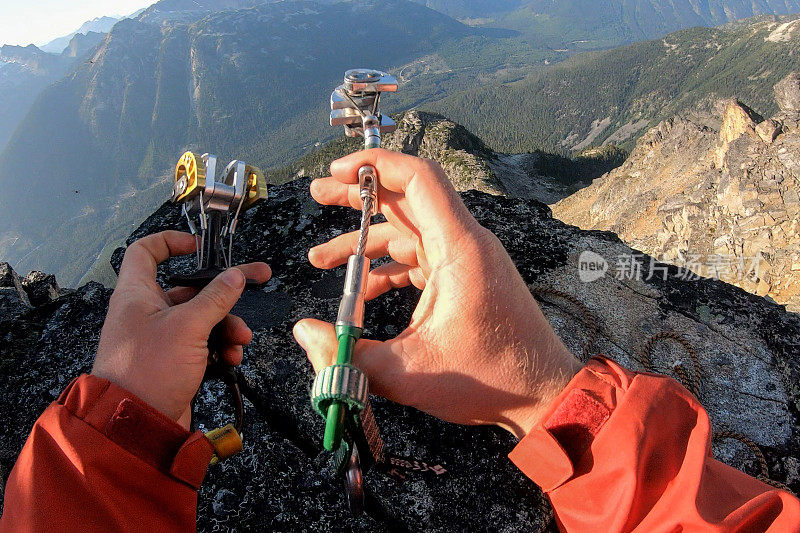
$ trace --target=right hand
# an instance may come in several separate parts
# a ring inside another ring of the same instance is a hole
[[[331,177],[316,179],[311,185],[311,194],[320,204],[347,206],[361,210],[357,172],[363,164],[374,165],[380,179],[379,206],[388,221],[371,227],[366,251],[371,260],[388,255],[395,261],[370,271],[366,299],[375,298],[391,289],[414,285],[423,291],[408,327],[399,336],[384,342],[361,338],[355,348],[354,363],[369,376],[371,392],[402,404],[413,406],[448,421],[465,424],[497,424],[521,438],[537,423],[545,406],[558,394],[581,367],[552,330],[500,241],[473,218],[439,165],[435,162],[381,149],[357,152],[331,163]],[[336,336],[332,324],[306,318],[297,323],[293,333],[317,371],[334,362],[337,348]],[[336,237],[310,250],[309,259],[314,266],[329,269],[344,264],[357,247],[358,231]]]

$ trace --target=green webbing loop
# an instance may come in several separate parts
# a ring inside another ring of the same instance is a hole
[[[333,401],[344,402],[349,412],[360,412],[365,406],[368,400],[368,382],[366,376],[355,366],[348,364],[335,364],[325,368],[316,376],[311,392],[311,401],[314,408],[321,416],[327,417],[329,407]]]
[[[335,451],[340,446],[342,433],[345,420],[346,404],[340,401],[334,400],[330,402],[326,412],[326,424],[323,442],[324,448],[329,451]],[[353,360],[353,353],[356,341],[361,337],[362,329],[352,325],[338,324],[335,328],[338,340],[337,365],[350,365]]]

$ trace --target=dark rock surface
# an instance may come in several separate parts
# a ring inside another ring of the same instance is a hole
[[[14,319],[31,307],[31,303],[18,275],[11,267],[8,263],[4,262],[0,264],[0,322]]]
[[[365,517],[350,518],[338,482],[330,477],[329,456],[321,451],[322,420],[310,408],[307,392],[314,374],[291,334],[292,323],[303,317],[335,318],[342,284],[343,270],[321,271],[310,266],[305,253],[310,246],[356,227],[358,215],[350,209],[320,207],[308,196],[308,179],[271,188],[269,199],[246,214],[233,251],[238,262],[261,260],[271,264],[275,276],[264,288],[247,291],[235,311],[245,318],[255,333],[241,369],[246,379],[245,452],[211,469],[199,494],[199,531],[259,530],[298,531],[536,531],[541,522],[540,493],[505,457],[516,441],[500,429],[449,425],[412,409],[374,398],[374,411],[389,450],[445,466],[449,474],[440,476],[410,475],[403,482],[372,471],[365,478],[371,497]],[[599,327],[594,353],[605,353],[633,368],[642,369],[638,352],[652,334],[669,329],[677,330],[697,348],[702,366],[701,395],[715,425],[740,431],[764,447],[773,477],[800,490],[797,472],[800,462],[798,354],[800,318],[781,307],[721,282],[706,280],[684,281],[673,266],[666,280],[616,279],[611,273],[592,283],[579,282],[576,256],[588,248],[608,259],[634,252],[611,234],[579,230],[551,218],[548,207],[537,202],[467,192],[462,195],[476,217],[499,236],[528,282],[553,287],[574,295],[587,305]],[[4,477],[8,472],[36,416],[74,376],[89,369],[111,291],[91,283],[69,294],[26,311],[13,320],[0,322],[0,462]],[[397,335],[407,324],[419,293],[409,288],[383,296],[367,304],[367,336],[382,339]],[[543,309],[573,352],[582,353],[588,327],[564,306],[546,302]],[[231,415],[222,386],[210,383],[199,396],[197,424],[206,429],[229,421]],[[166,203],[131,236],[131,240],[164,229],[184,229],[178,210]],[[755,461],[743,446],[726,440],[713,448],[720,458],[755,475]],[[658,345],[652,358],[656,371],[670,371],[675,360],[687,361],[678,346]],[[175,260],[159,268],[159,280],[190,265],[191,259]],[[117,250],[111,261],[118,269],[123,251]]]
[[[32,271],[21,280],[21,284],[29,298],[31,305],[38,306],[47,303],[56,299],[62,294],[61,290],[54,275],[45,273],[38,271]]]

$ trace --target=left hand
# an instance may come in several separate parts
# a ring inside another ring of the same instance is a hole
[[[116,288],[111,297],[101,336],[92,374],[107,379],[128,390],[189,430],[191,418],[191,401],[203,380],[209,352],[208,341],[212,328],[219,323],[222,336],[220,354],[225,362],[237,366],[243,358],[243,345],[249,344],[253,333],[241,318],[228,313],[242,294],[246,277],[263,283],[269,279],[271,271],[265,263],[256,262],[231,268],[219,275],[204,288],[177,287],[164,292],[156,281],[156,265],[173,256],[193,253],[196,249],[195,239],[191,234],[175,231],[165,231],[142,238],[129,246],[123,259]]]

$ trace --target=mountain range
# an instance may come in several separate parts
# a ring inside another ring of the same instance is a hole
[[[73,33],[58,44],[58,51],[50,53],[33,45],[24,46],[4,45],[0,46],[0,154],[4,150],[5,146],[40,94],[53,83],[64,77],[84,55],[99,44],[104,37],[105,33],[89,30]]]
[[[359,224],[354,210],[316,204],[309,194],[309,179],[303,178],[270,188],[270,197],[250,210],[236,233],[236,262],[266,261],[275,268],[273,277],[265,287],[246,289],[233,311],[253,329],[253,341],[245,348],[238,379],[244,398],[244,451],[210,468],[198,493],[197,531],[351,531],[355,533],[498,531],[547,531],[556,529],[544,495],[506,457],[518,440],[498,427],[451,425],[415,409],[372,396],[372,408],[388,454],[402,454],[448,470],[442,476],[418,470],[401,472],[403,479],[386,476],[377,467],[365,473],[366,511],[360,518],[350,515],[339,476],[322,447],[323,421],[309,405],[308,390],[314,371],[292,336],[292,325],[302,317],[335,318],[343,284],[343,269],[315,269],[306,259],[308,248]],[[589,283],[581,281],[575,259],[587,249],[608,258],[638,254],[609,232],[579,230],[552,217],[546,204],[471,191],[462,192],[462,199],[480,223],[498,236],[564,344],[579,358],[600,353],[630,369],[666,373],[692,386],[687,374],[699,383],[697,395],[714,426],[747,436],[748,446],[730,438],[713,440],[713,457],[745,472],[785,483],[796,493],[800,488],[797,465],[800,461],[800,370],[797,347],[800,342],[800,315],[730,285],[710,279],[684,280],[676,269],[665,264],[666,277],[619,279],[610,274]],[[75,290],[60,290],[54,277],[35,272],[21,279],[5,264],[0,264],[0,469],[0,505],[3,486],[34,421],[75,376],[90,371],[112,290],[91,282]],[[391,339],[407,327],[419,298],[419,290],[409,287],[389,292],[367,303],[365,338]],[[420,150],[450,157],[473,150],[475,159],[486,153],[457,128],[433,118],[421,138],[413,120],[408,120],[408,140],[420,139]],[[228,389],[212,379],[199,390],[194,407],[193,425],[203,431],[229,423],[233,414]],[[164,203],[124,240],[111,261],[118,270],[127,243],[157,231],[185,228],[185,221],[173,204]],[[158,265],[157,283],[167,287],[170,274],[182,272],[188,263],[177,259]],[[696,374],[687,347],[700,355]],[[760,467],[753,450],[765,455],[767,467]]]
[[[79,251],[84,258],[99,253],[104,245],[91,237],[99,226],[108,229],[108,208],[133,195],[140,202],[140,192],[160,183],[178,153],[186,149],[213,150],[219,157],[239,157],[264,167],[285,164],[317,143],[340,133],[327,125],[328,95],[352,65],[407,66],[400,75],[404,85],[403,93],[386,100],[386,111],[406,108],[473,82],[477,73],[508,64],[508,57],[491,56],[457,72],[422,60],[437,51],[466,63],[472,39],[503,39],[499,30],[476,29],[423,6],[402,0],[331,3],[281,2],[212,13],[179,11],[183,4],[172,0],[152,6],[137,18],[119,21],[92,55],[41,94],[0,156],[0,184],[10,189],[0,199],[0,255],[16,262],[25,260],[59,272],[66,283],[74,283],[82,274],[73,262],[62,263],[72,244],[86,236],[93,243]],[[340,38],[342,26],[367,17],[370,27],[355,27],[346,41]],[[134,213],[119,235],[124,236],[143,211],[129,206],[125,211]],[[65,235],[58,221],[70,220],[71,233]],[[193,21],[167,18],[176,12]],[[75,268],[69,275],[59,269]]]
[[[65,50],[75,35],[86,35],[90,33],[106,33],[120,20],[127,17],[116,16],[112,17],[108,16],[101,16],[85,22],[75,31],[67,35],[54,39],[39,47],[42,51],[55,54],[59,54]]]
[[[663,38],[618,49],[574,55],[579,50],[627,42],[664,32],[651,22],[650,12],[671,13],[668,24],[711,24],[753,12],[781,13],[795,8],[795,2],[755,3],[745,12],[741,2],[666,2],[603,2],[603,13],[615,13],[623,30],[615,42],[598,33],[611,23],[598,24],[595,9],[576,9],[568,26],[579,29],[569,43],[540,31],[536,40],[509,22],[529,16],[567,23],[561,2],[426,2],[430,7],[406,0],[336,2],[232,0],[162,0],[133,18],[120,21],[39,95],[0,155],[0,256],[23,269],[38,267],[55,272],[64,283],[71,285],[169,191],[168,174],[177,154],[187,149],[212,151],[222,158],[237,157],[267,169],[278,169],[339,133],[327,125],[327,96],[347,67],[366,65],[388,69],[399,77],[402,89],[384,100],[386,113],[417,107],[436,111],[465,125],[491,148],[504,153],[535,152],[542,157],[521,156],[520,161],[537,161],[536,175],[562,174],[576,166],[569,158],[608,140],[611,159],[618,159],[615,143],[631,148],[635,138],[665,110],[691,104],[693,97],[735,80],[733,89],[762,93],[788,71],[786,57],[793,54],[798,41],[790,19],[761,20],[727,28],[685,30]],[[352,22],[370,19],[369,27]]]

